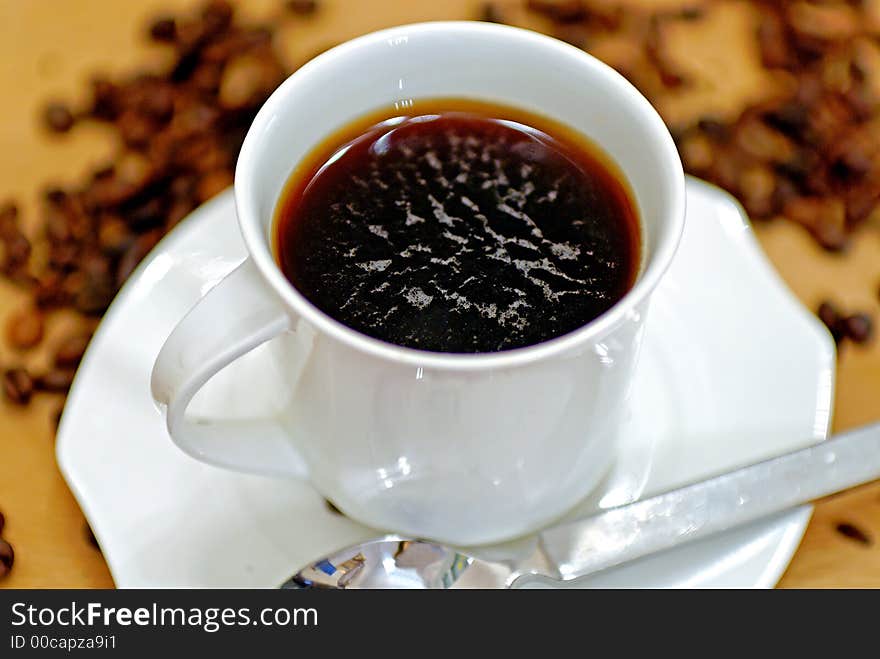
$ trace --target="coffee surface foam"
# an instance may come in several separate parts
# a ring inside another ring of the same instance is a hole
[[[610,308],[629,288],[636,261],[624,193],[614,187],[615,179],[597,163],[539,131],[513,122],[487,119],[460,112],[409,118],[380,125],[338,151],[305,186],[281,239],[282,267],[295,286],[317,307],[357,331],[392,343],[425,350],[448,352],[492,352],[534,344],[577,329]]]

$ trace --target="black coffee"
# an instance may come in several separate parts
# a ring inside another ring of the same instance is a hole
[[[275,246],[282,270],[295,287],[320,310],[359,332],[394,344],[431,351],[467,353],[499,351],[531,345],[571,332],[608,310],[632,286],[639,264],[640,246],[637,215],[623,180],[591,143],[553,122],[504,107],[461,101],[421,101],[385,121],[375,115],[345,129],[319,147],[291,179],[279,208]]]

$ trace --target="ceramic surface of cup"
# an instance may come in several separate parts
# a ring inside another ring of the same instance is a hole
[[[650,295],[673,258],[684,222],[684,180],[680,161],[668,131],[649,103],[620,75],[580,50],[532,32],[484,23],[441,22],[399,27],[361,37],[320,55],[291,76],[268,100],[248,133],[237,165],[235,181],[236,205],[249,259],[195,307],[172,334],[157,361],[153,379],[154,398],[167,406],[169,434],[188,453],[215,464],[265,473],[308,476],[316,488],[354,518],[375,527],[460,544],[487,543],[525,534],[562,515],[595,487],[612,460],[643,333]],[[591,138],[617,164],[632,189],[642,225],[643,262],[636,284],[612,309],[579,330],[540,344],[509,351],[467,355],[432,353],[388,344],[355,332],[315,308],[286,280],[272,257],[272,223],[282,189],[299,161],[327,135],[367,113],[390,105],[405,109],[414,98],[469,98],[515,106],[562,122]],[[286,400],[278,419],[234,424],[184,417],[188,401],[203,383],[226,363],[272,337],[271,352],[285,374]]]

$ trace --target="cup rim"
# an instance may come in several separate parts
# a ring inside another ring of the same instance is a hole
[[[360,352],[400,364],[441,370],[476,371],[521,366],[570,352],[605,334],[623,322],[654,290],[671,263],[682,236],[685,218],[685,177],[677,149],[665,124],[649,101],[628,81],[612,68],[584,51],[554,38],[523,28],[476,21],[433,21],[391,27],[357,37],[322,53],[292,73],[273,93],[258,112],[244,140],[235,170],[234,185],[238,221],[245,245],[259,272],[289,310],[325,334]],[[373,338],[343,324],[316,307],[286,279],[273,257],[271,247],[262,229],[257,214],[247,202],[253,195],[251,180],[255,173],[258,160],[258,136],[295,90],[300,79],[332,61],[350,55],[353,51],[402,37],[439,31],[500,36],[527,46],[555,50],[561,55],[577,58],[597,76],[604,76],[620,87],[628,102],[638,109],[669,165],[669,208],[665,211],[671,221],[659,238],[648,265],[625,295],[604,313],[577,329],[544,342],[504,351],[485,353],[452,353],[434,352],[401,346]]]

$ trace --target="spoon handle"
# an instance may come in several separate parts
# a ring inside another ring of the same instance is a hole
[[[843,490],[880,478],[880,424],[873,424],[835,437],[824,442],[630,504],[608,510],[586,519],[546,530],[541,535],[543,552],[558,566],[560,579],[570,580],[745,524]],[[517,585],[534,576],[525,574]]]

